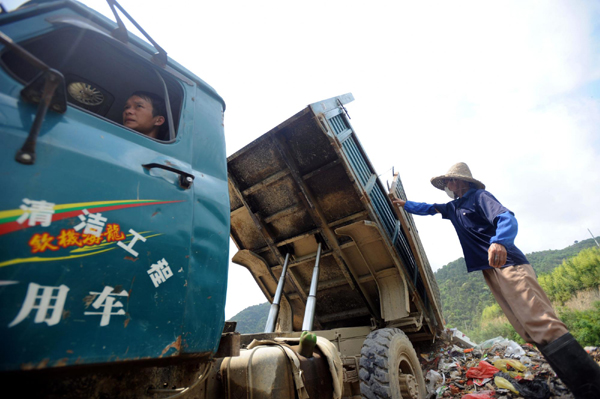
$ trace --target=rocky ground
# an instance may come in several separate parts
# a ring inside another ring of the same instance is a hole
[[[463,342],[450,337],[439,341],[429,347],[421,349],[420,354],[423,372],[427,382],[428,394],[427,399],[445,398],[478,399],[515,399],[519,398],[532,399],[572,399],[573,397],[569,391],[556,376],[552,369],[535,346],[529,344],[521,345],[499,337],[471,348]],[[600,364],[600,350],[594,346],[585,348]]]

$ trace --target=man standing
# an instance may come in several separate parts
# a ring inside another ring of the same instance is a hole
[[[407,212],[420,215],[434,215],[438,213],[452,222],[462,247],[468,272],[481,270],[489,288],[518,334],[527,342],[536,344],[556,373],[577,398],[600,398],[600,367],[577,342],[557,316],[547,296],[539,285],[534,271],[524,255],[513,243],[519,227],[513,213],[502,205],[492,194],[486,191],[483,183],[473,178],[469,168],[465,163],[457,163],[444,175],[432,178],[431,183],[437,188],[446,191],[453,201],[445,204],[430,204],[399,200],[394,200],[395,204],[403,207]]]

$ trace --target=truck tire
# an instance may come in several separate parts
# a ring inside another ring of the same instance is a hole
[[[359,373],[361,394],[363,398],[372,399],[424,399],[426,395],[426,387],[419,361],[410,340],[401,330],[394,328],[383,328],[370,333],[364,341],[361,351],[360,368]]]

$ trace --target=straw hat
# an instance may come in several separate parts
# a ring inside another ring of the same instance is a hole
[[[451,167],[445,175],[438,176],[431,179],[431,182],[433,186],[441,190],[445,190],[445,180],[452,178],[462,180],[470,183],[474,183],[479,189],[485,189],[485,185],[481,182],[473,178],[470,170],[466,163],[460,162]]]

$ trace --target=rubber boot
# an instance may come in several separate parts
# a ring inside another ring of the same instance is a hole
[[[596,399],[600,398],[600,367],[579,344],[571,334],[567,333],[554,341],[546,345],[538,345],[538,347],[553,369],[561,380],[569,389],[577,399]]]

